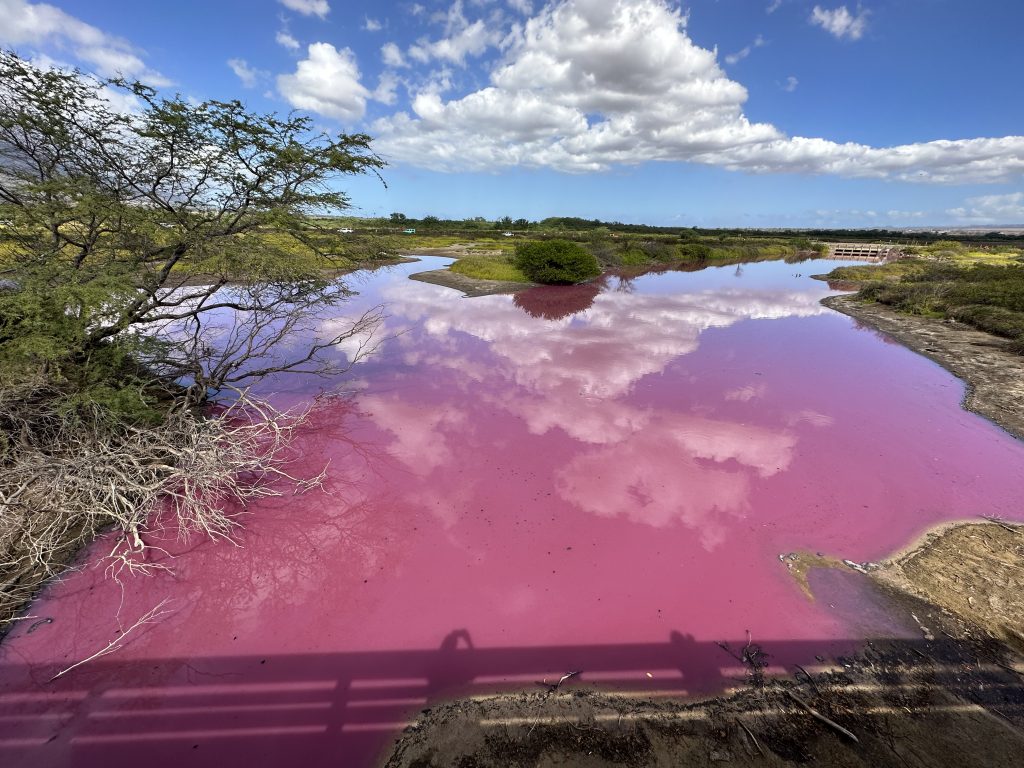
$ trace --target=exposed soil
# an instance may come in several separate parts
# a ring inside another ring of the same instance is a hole
[[[918,596],[1024,653],[1024,526],[998,521],[954,524],[930,531],[910,549],[888,560],[872,577],[905,592]]]
[[[825,306],[853,317],[934,361],[965,381],[967,389],[963,403],[964,407],[994,422],[1019,439],[1024,439],[1024,357],[1008,350],[1009,341],[956,322],[901,313],[883,305],[861,302],[850,296],[842,295],[825,298],[822,302]]]
[[[536,286],[532,283],[488,280],[469,277],[444,268],[411,274],[410,279],[451,288],[463,293],[464,297],[475,297],[487,295],[515,293]]]
[[[500,249],[477,248],[475,243],[459,243],[447,246],[419,248],[400,252],[405,256],[413,256],[424,255],[457,257],[472,256],[500,256],[505,252]]]

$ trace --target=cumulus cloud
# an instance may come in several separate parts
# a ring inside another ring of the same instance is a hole
[[[327,0],[279,0],[280,3],[287,8],[303,15],[316,16],[322,19],[326,17],[330,10],[329,4]]]
[[[232,58],[227,61],[228,65],[239,79],[245,88],[254,88],[259,80],[267,76],[267,72],[251,67],[244,59]]]
[[[775,12],[782,4],[783,0],[772,0],[766,8],[766,13],[771,14]]]
[[[813,9],[810,18],[811,23],[820,27],[839,39],[859,40],[867,29],[867,19],[869,12],[860,8],[856,14],[850,12],[845,5],[829,11],[817,5]]]
[[[496,45],[502,37],[500,31],[481,19],[470,22],[464,13],[462,0],[456,0],[445,15],[445,32],[443,37],[432,41],[427,38],[422,39],[408,49],[408,56],[424,64],[432,60],[442,60],[461,65],[465,62],[467,56],[478,56],[490,47]]]
[[[383,62],[390,67],[406,67],[408,64],[403,55],[398,45],[392,42],[388,42],[381,47],[381,54]]]
[[[1004,225],[1024,223],[1024,191],[1005,194],[980,196],[969,198],[964,206],[947,210],[947,214],[960,221],[982,224],[1000,224]]]
[[[412,97],[411,108],[373,123],[378,149],[394,160],[441,171],[494,170],[510,166],[547,167],[570,172],[586,172],[651,161],[685,161],[756,173],[794,172],[937,182],[985,182],[1012,179],[1024,173],[1024,136],[947,140],[882,148],[816,138],[788,137],[771,124],[753,122],[743,113],[748,91],[722,71],[715,52],[696,45],[687,34],[687,16],[664,0],[566,0],[548,5],[499,41],[505,55],[491,72],[489,85],[457,98],[441,99],[442,88],[425,86]],[[460,32],[477,27],[466,20],[458,1],[448,15],[453,37],[412,47],[409,55],[422,61],[438,58],[457,63],[489,42],[467,47],[453,43]],[[854,16],[847,28],[857,29]]]
[[[276,33],[275,39],[278,44],[290,50],[297,50],[301,47],[298,41],[287,29],[282,29]]]
[[[348,123],[361,119],[365,113],[366,102],[371,93],[360,83],[360,74],[354,54],[348,47],[339,50],[329,43],[318,42],[308,46],[306,58],[299,61],[295,73],[279,75],[277,79],[278,92],[294,107],[307,110]]]
[[[794,76],[789,76],[785,83],[782,87],[785,91],[790,93],[795,91],[799,84],[799,80]]]
[[[9,46],[24,45],[40,46],[47,45],[62,51],[68,51],[103,77],[121,76],[138,79],[157,87],[171,84],[170,80],[150,69],[141,58],[138,50],[127,41],[107,33],[51,5],[44,3],[30,3],[25,0],[0,0],[0,44]]]
[[[365,17],[364,20],[363,29],[370,32],[379,31],[383,28],[382,23],[377,19],[369,17]]]

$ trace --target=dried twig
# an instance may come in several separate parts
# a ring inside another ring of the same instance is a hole
[[[162,610],[169,600],[165,599],[144,614],[134,623],[120,634],[119,637],[109,643],[104,648],[55,674],[48,682],[52,682],[74,669],[88,662],[109,654],[123,647],[125,638],[136,629],[147,624],[153,623],[170,612]]]
[[[547,683],[546,680],[542,681],[537,681],[537,684],[547,687],[549,689],[548,693],[557,691],[562,683],[577,675],[581,674],[582,670],[578,670],[576,671],[571,671],[565,674],[554,684]]]
[[[742,721],[743,720],[736,719],[737,724],[742,728],[758,750],[762,757],[768,758],[764,749],[756,738],[753,733]]]
[[[816,694],[820,694],[820,690],[819,690],[815,680],[800,664],[794,664],[795,668],[800,671],[811,685],[814,690]]]
[[[1018,534],[1021,533],[1021,526],[1014,527],[1005,523],[1002,519],[994,515],[981,515],[982,518],[999,526],[1012,533]]]
[[[799,697],[791,691],[786,690],[786,694],[803,709],[808,712],[811,716],[834,729],[855,742],[860,743],[858,737],[850,731],[832,720],[826,717],[811,707]]]
[[[292,441],[312,411],[330,401],[319,401],[299,411],[279,411],[239,390],[230,404],[206,415],[184,405],[175,406],[161,426],[112,424],[99,414],[89,421],[59,408],[60,400],[45,381],[30,381],[18,387],[0,387],[0,432],[19,437],[7,440],[0,483],[0,615],[25,603],[42,580],[56,574],[74,551],[103,529],[111,526],[120,531],[105,563],[109,578],[168,569],[150,556],[164,553],[148,541],[147,532],[171,525],[183,539],[195,533],[232,542],[244,505],[253,500],[304,491],[323,482],[326,471],[302,480],[289,472]]]

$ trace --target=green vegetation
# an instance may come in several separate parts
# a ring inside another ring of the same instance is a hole
[[[516,246],[515,266],[532,281],[544,284],[573,284],[580,283],[600,275],[601,269],[594,255],[578,244],[564,240],[547,240],[534,242],[521,242]]]
[[[1009,261],[1004,267],[976,261],[966,252],[957,258],[924,258],[908,259],[877,267],[858,266],[835,269],[826,278],[830,280],[851,281],[861,286],[858,299],[886,304],[901,312],[956,320],[1001,337],[1012,339],[1014,350],[1024,354],[1024,263]]]
[[[450,267],[451,271],[476,279],[526,283],[530,280],[508,257],[468,256],[458,260]]]
[[[374,251],[370,239],[350,248],[335,227],[320,227],[310,214],[346,208],[349,200],[330,181],[382,168],[365,135],[330,136],[316,132],[310,118],[251,113],[241,103],[161,98],[145,85],[117,80],[102,81],[59,69],[40,69],[10,53],[0,51],[0,509],[0,630],[32,592],[98,530],[115,525],[124,535],[112,554],[114,571],[147,569],[145,529],[158,502],[171,498],[181,532],[228,536],[234,526],[222,503],[275,493],[265,481],[285,477],[277,457],[296,421],[246,397],[247,385],[273,372],[338,370],[333,352],[341,340],[371,333],[378,318],[372,312],[298,350],[277,342],[312,324],[325,308],[342,306],[351,292],[325,275],[324,267],[349,268]],[[131,96],[140,107],[133,115],[118,112],[107,99],[108,89]]]

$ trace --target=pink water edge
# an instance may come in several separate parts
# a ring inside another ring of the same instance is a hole
[[[7,766],[372,766],[419,709],[450,697],[525,688],[582,669],[570,683],[658,696],[708,693],[743,684],[742,666],[715,643],[760,643],[776,672],[850,650],[866,638],[909,636],[912,630],[890,619],[859,573],[833,574],[816,582],[816,600],[804,596],[779,556],[804,549],[861,561],[880,559],[938,522],[989,513],[1020,520],[1024,446],[959,405],[964,389],[947,371],[818,304],[829,288],[806,276],[835,265],[778,262],[605,280],[598,285],[466,299],[446,288],[407,280],[408,274],[448,262],[426,259],[362,279],[358,306],[387,303],[386,342],[345,381],[327,383],[356,393],[321,406],[299,440],[298,474],[329,470],[324,489],[252,505],[236,546],[223,542],[163,540],[173,571],[116,582],[104,577],[102,540],[78,570],[50,587],[28,613],[53,622],[22,621],[0,647],[0,764]],[[53,674],[102,648],[165,598],[167,614],[130,634],[120,649],[48,683]],[[283,406],[308,400],[325,382],[294,379],[268,383],[266,393]]]

